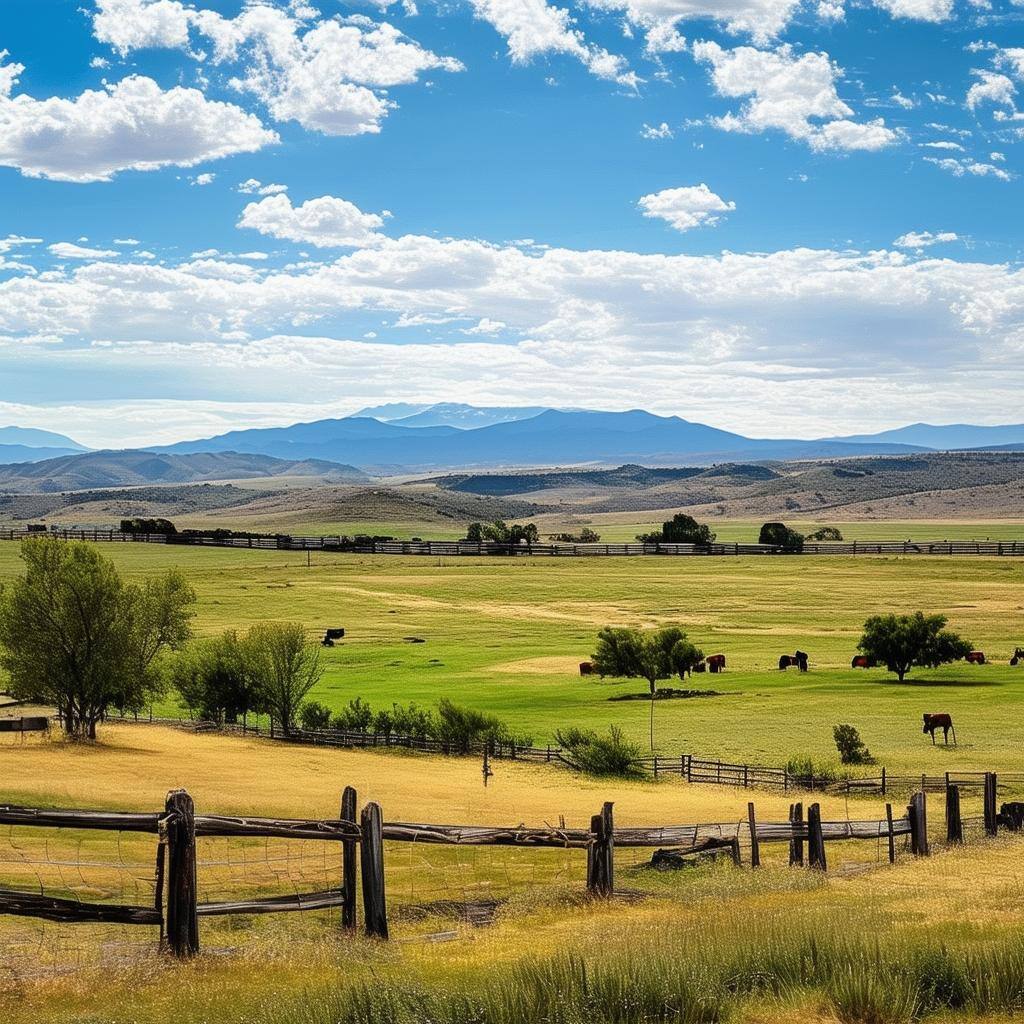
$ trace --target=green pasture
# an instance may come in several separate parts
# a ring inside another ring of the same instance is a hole
[[[301,553],[102,544],[101,551],[130,576],[178,566],[187,573],[199,595],[196,628],[202,635],[267,619],[302,621],[313,635],[328,626],[345,626],[346,640],[325,654],[326,676],[313,696],[337,709],[358,695],[376,706],[412,701],[429,705],[442,696],[497,714],[541,744],[552,742],[559,726],[603,728],[616,723],[634,740],[647,741],[648,702],[609,702],[608,697],[647,689],[644,680],[603,682],[578,676],[577,663],[589,657],[600,626],[681,623],[707,653],[725,652],[729,667],[723,675],[696,675],[689,686],[715,688],[722,696],[658,702],[655,713],[658,752],[675,757],[681,752],[777,764],[794,754],[834,758],[830,728],[841,721],[855,724],[877,759],[892,770],[936,772],[972,768],[1020,768],[1024,724],[1024,670],[1006,664],[1015,645],[1024,646],[1024,560],[938,557],[478,559],[313,554],[310,567]],[[871,613],[920,609],[940,612],[994,663],[978,667],[959,663],[936,671],[916,671],[900,686],[882,670],[851,670],[860,624]],[[957,727],[959,747],[932,747],[918,725],[925,712],[951,712]],[[811,653],[811,673],[777,670],[778,655],[798,648]],[[18,546],[0,545],[0,579],[18,571]]]

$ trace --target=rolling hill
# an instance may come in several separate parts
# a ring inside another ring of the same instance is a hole
[[[0,493],[48,493],[120,487],[288,477],[309,477],[331,482],[362,482],[369,478],[354,467],[313,460],[287,461],[261,455],[229,453],[203,453],[191,455],[178,455],[139,451],[102,451],[82,453],[38,462],[26,462],[0,467]]]

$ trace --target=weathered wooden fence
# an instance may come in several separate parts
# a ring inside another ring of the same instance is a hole
[[[909,540],[830,542],[805,542],[802,552],[789,552],[779,546],[748,543],[681,544],[665,543],[578,544],[568,543],[522,543],[421,540],[377,540],[332,536],[258,535],[230,536],[196,533],[164,534],[128,533],[112,529],[51,529],[45,533],[16,528],[0,529],[0,540],[19,540],[26,537],[47,536],[65,540],[82,540],[95,542],[148,543],[264,550],[315,551],[384,555],[544,557],[645,556],[733,556],[798,554],[811,555],[928,555],[959,556],[1024,556],[1024,540],[968,541],[919,541]]]
[[[465,846],[578,849],[586,852],[586,889],[593,897],[611,896],[615,891],[615,848],[657,848],[660,854],[696,855],[710,850],[729,849],[736,864],[741,863],[740,840],[748,842],[750,868],[760,867],[762,844],[787,843],[790,866],[804,866],[819,870],[827,870],[826,844],[844,840],[887,840],[889,863],[896,861],[896,839],[908,835],[914,856],[926,856],[930,852],[924,791],[913,793],[905,812],[897,818],[887,803],[885,820],[822,821],[819,803],[811,803],[805,817],[802,803],[793,804],[786,822],[759,822],[751,802],[744,822],[615,827],[612,803],[605,803],[587,828],[539,828],[385,822],[379,804],[367,803],[357,818],[356,790],[346,787],[337,819],[284,819],[198,813],[189,794],[182,789],[169,792],[162,812],[141,813],[0,806],[0,825],[29,829],[79,829],[151,834],[157,838],[153,905],[98,903],[0,887],[0,913],[68,923],[100,922],[158,927],[161,947],[182,958],[200,952],[200,918],[213,916],[265,914],[341,908],[341,929],[351,931],[357,927],[357,887],[361,889],[364,930],[368,936],[387,940],[389,933],[385,878],[385,842]],[[338,886],[321,891],[200,903],[196,844],[205,837],[270,837],[337,842],[344,846]],[[986,777],[984,823],[986,833],[994,836],[1000,825],[1018,831],[1024,826],[1024,804],[1005,805],[997,815],[995,806],[996,778]],[[946,789],[946,843],[957,845],[965,840],[958,785],[952,784]]]

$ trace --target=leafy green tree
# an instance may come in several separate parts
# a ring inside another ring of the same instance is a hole
[[[686,644],[686,633],[678,627],[672,626],[654,630],[645,630],[617,627],[605,627],[599,631],[597,647],[591,658],[595,671],[601,676],[647,679],[650,689],[650,745],[654,750],[654,708],[658,681],[672,676],[677,669],[673,653],[679,645]],[[687,653],[681,645],[678,650],[681,656]]]
[[[165,689],[161,654],[182,647],[190,637],[195,594],[180,573],[172,570],[141,585],[124,583],[113,564],[88,544],[33,537],[22,543],[21,555],[26,571],[0,592],[0,667],[9,675],[9,689],[16,697],[57,707],[69,737],[96,739],[96,726],[111,706],[136,712]]]
[[[302,625],[297,623],[265,623],[254,626],[248,633],[246,643],[251,666],[261,697],[262,708],[276,719],[285,735],[289,735],[305,697],[319,681],[323,673],[319,646],[308,643]]]
[[[901,683],[914,666],[933,668],[966,657],[972,648],[970,643],[964,640],[957,634],[945,629],[947,618],[940,614],[927,615],[919,611],[911,615],[891,614],[871,617],[866,620],[858,648],[864,655],[886,665],[889,671],[895,673]]]
[[[638,535],[636,539],[642,543],[712,544],[717,537],[706,524],[700,524],[692,517],[683,513],[677,513],[672,519],[663,523],[661,532]]]
[[[670,654],[671,665],[674,671],[683,679],[694,670],[697,665],[704,660],[704,652],[684,636],[673,645]]]
[[[326,729],[330,726],[331,716],[330,709],[320,702],[314,700],[305,702],[302,706],[299,714],[299,718],[303,728],[308,731],[317,731]]]
[[[803,535],[779,522],[768,522],[763,524],[760,531],[758,543],[780,547],[784,553],[798,553],[802,552],[805,539]]]
[[[171,669],[171,682],[186,707],[204,720],[235,722],[241,716],[244,722],[250,712],[258,711],[263,703],[259,680],[255,674],[248,636],[241,637],[232,629],[217,637],[195,645],[176,660]]]

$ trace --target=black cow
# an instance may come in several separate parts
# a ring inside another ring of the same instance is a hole
[[[345,628],[327,628],[320,644],[325,647],[333,647],[336,640],[342,639],[345,635]]]
[[[798,667],[801,672],[807,672],[808,668],[809,654],[798,650],[792,655],[784,655],[780,656],[778,666],[780,670],[784,670],[792,666]]]

